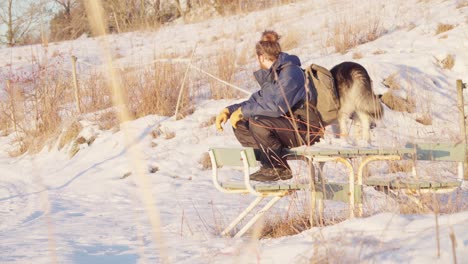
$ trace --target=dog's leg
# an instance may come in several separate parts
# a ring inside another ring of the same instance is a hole
[[[371,120],[370,116],[366,113],[361,111],[357,111],[356,113],[360,121],[360,123],[362,131],[362,138],[365,142],[370,143],[370,130]]]
[[[340,111],[338,115],[339,133],[339,137],[342,138],[348,138],[349,136],[349,131],[347,125],[347,121],[349,118],[350,114],[345,112]]]

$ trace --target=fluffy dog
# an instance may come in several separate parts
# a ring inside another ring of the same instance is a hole
[[[370,129],[373,121],[381,118],[383,114],[383,107],[379,100],[378,96],[375,95],[372,89],[372,82],[365,68],[360,64],[352,62],[344,62],[333,67],[330,71],[332,73],[339,98],[340,104],[340,108],[338,114],[338,119],[339,135],[345,137],[349,135],[349,132],[347,128],[347,119],[352,118],[360,123],[362,139],[369,143],[370,141]]]

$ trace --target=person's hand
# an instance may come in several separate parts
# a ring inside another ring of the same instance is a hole
[[[241,109],[241,107],[240,107],[235,111],[233,112],[230,118],[230,120],[231,124],[234,129],[237,129],[237,123],[243,119],[243,115]]]
[[[216,118],[216,122],[215,122],[217,130],[221,132],[223,131],[223,129],[222,124],[226,123],[229,118],[230,114],[228,109],[226,108],[224,108]]]

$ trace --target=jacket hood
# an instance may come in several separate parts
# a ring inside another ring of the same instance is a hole
[[[280,69],[287,65],[291,64],[296,65],[300,67],[301,65],[300,59],[298,57],[294,55],[290,55],[286,53],[282,52],[279,56],[276,62],[274,63],[273,68]]]

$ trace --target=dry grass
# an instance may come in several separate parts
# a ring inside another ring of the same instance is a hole
[[[280,42],[279,40],[282,50],[283,50],[287,51],[298,47],[300,42],[300,39],[303,38],[301,29],[296,29],[292,28],[294,29],[288,30],[287,34],[282,35]]]
[[[201,165],[202,170],[208,170],[212,169],[212,165],[210,157],[208,152],[204,152],[206,153],[203,153],[199,160],[199,164]]]
[[[415,121],[424,125],[432,125],[432,123],[433,119],[431,115],[427,113],[425,113],[419,117],[416,118]]]
[[[437,27],[435,35],[437,35],[441,33],[446,32],[453,29],[454,27],[454,25],[448,24],[439,23]]]
[[[212,117],[205,121],[200,124],[201,129],[202,128],[209,127],[214,125],[216,120],[216,116],[212,116]]]
[[[444,69],[448,69],[449,70],[453,68],[455,64],[455,57],[453,55],[449,54],[443,60],[439,61],[439,65]]]
[[[251,62],[255,59],[255,53],[253,47],[250,46],[252,45],[246,45],[248,44],[244,45],[243,46],[237,58],[237,64],[242,66],[247,64]]]
[[[114,111],[108,111],[104,113],[99,115],[95,120],[97,123],[99,127],[99,129],[104,130],[109,130],[118,126],[120,124],[119,123],[116,112]]]
[[[293,235],[298,234],[306,230],[310,229],[309,212],[303,212],[302,214],[291,216],[278,215],[269,217],[265,222],[260,238],[276,238],[280,237]]]
[[[13,132],[17,135],[17,150],[11,151],[11,155],[21,155],[27,151],[34,153],[44,148],[62,133],[63,124],[80,115],[73,106],[75,105],[73,88],[70,74],[64,73],[55,68],[51,68],[37,74],[33,72],[29,78],[11,76],[16,82],[10,82],[5,90],[7,97],[0,101],[0,129],[7,134]],[[153,65],[144,69],[133,69],[121,70],[120,74],[122,87],[132,87],[123,91],[128,99],[126,103],[132,114],[135,118],[151,114],[155,114],[167,116],[173,115],[177,99],[180,86],[185,67],[166,64]],[[116,112],[112,108],[112,93],[109,83],[102,74],[90,72],[87,76],[78,74],[79,80],[80,98],[83,114],[90,113],[100,113],[95,120],[101,129],[107,129],[118,127]],[[183,98],[180,111],[183,116],[192,113],[193,109],[192,96],[188,88]],[[78,127],[71,127],[62,137],[59,147],[61,148],[68,143]],[[46,66],[39,65],[37,69],[42,69]]]
[[[165,139],[168,140],[174,138],[176,135],[175,131],[170,131],[172,130],[165,129],[164,131],[164,135],[163,133]]]
[[[137,72],[126,72],[123,76],[124,87],[132,87],[132,89],[127,91],[129,98],[129,107],[136,117],[140,117],[152,114],[156,114],[166,116],[170,116],[174,114],[178,96],[178,92],[181,87],[182,77],[184,76],[185,68],[179,65],[175,65],[167,63],[156,63],[153,67]],[[191,97],[187,96],[188,92],[183,95],[180,109],[182,113],[189,112],[192,107]]]
[[[393,73],[383,80],[383,85],[387,87],[392,90],[400,90],[401,88],[401,86],[398,80],[397,79],[398,73]]]
[[[408,173],[412,172],[414,164],[414,162],[412,161],[402,160],[404,161],[390,161],[389,164],[389,173],[394,173],[403,172]]]
[[[76,138],[83,127],[82,126],[78,121],[74,121],[62,134],[59,141],[58,148],[59,150],[63,148],[63,147],[71,142]]]
[[[456,8],[458,9],[463,8],[468,6],[468,0],[460,0],[457,4]]]
[[[363,58],[363,57],[362,53],[358,52],[354,52],[356,53],[353,53],[352,58],[355,59],[359,59]]]
[[[378,55],[379,55],[387,53],[385,50],[384,50],[378,49],[380,50],[376,50],[371,54]]]
[[[218,55],[214,58],[215,62],[212,64],[211,71],[214,75],[223,80],[229,83],[232,83],[234,75],[236,71],[236,67],[235,63],[236,59],[236,54],[234,49],[222,48],[218,53]],[[210,86],[211,98],[217,100],[221,99],[238,98],[241,96],[237,91],[214,79],[210,77]]]
[[[381,97],[382,102],[386,105],[391,109],[395,111],[402,112],[414,113],[416,109],[415,101],[414,100],[410,98],[404,99],[395,95],[390,91],[386,93]]]
[[[385,31],[380,20],[380,17],[375,15],[376,16],[366,16],[366,18],[358,22],[353,18],[342,17],[337,19],[335,23],[332,28],[333,31],[331,36],[329,36],[329,40],[335,48],[335,51],[344,54],[349,50],[357,46],[368,42],[373,41],[378,38],[385,33]]]

